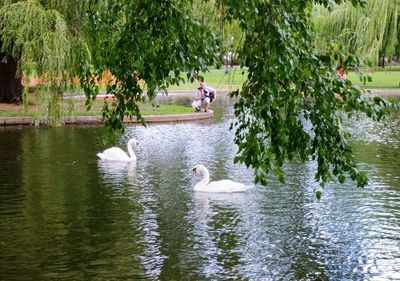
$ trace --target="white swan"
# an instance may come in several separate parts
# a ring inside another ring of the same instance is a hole
[[[118,161],[131,162],[136,161],[136,156],[134,152],[133,151],[132,147],[136,147],[140,144],[139,143],[136,139],[130,139],[127,144],[127,148],[129,153],[129,155],[121,149],[117,147],[114,147],[107,149],[101,153],[96,154],[100,159],[104,160],[113,161]]]
[[[209,173],[206,167],[202,165],[196,165],[192,170],[192,174],[195,175],[200,172],[203,173],[203,178],[200,182],[195,185],[194,190],[200,192],[226,193],[241,192],[245,192],[253,186],[245,186],[244,184],[236,182],[229,180],[225,180],[217,181],[209,183]]]

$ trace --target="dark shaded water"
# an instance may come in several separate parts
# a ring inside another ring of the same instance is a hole
[[[32,128],[0,128],[0,280],[400,280],[400,115],[393,115],[385,126],[364,119],[346,124],[356,138],[354,148],[363,169],[369,172],[372,183],[362,191],[350,182],[344,185],[330,184],[323,192],[322,200],[318,202],[313,194],[318,187],[313,180],[315,163],[287,165],[287,183],[283,185],[271,178],[269,188],[258,187],[247,194],[222,195],[193,193],[192,188],[199,178],[191,178],[190,167],[201,162],[209,168],[212,180],[227,178],[248,184],[252,184],[252,171],[232,163],[235,152],[232,133],[228,131],[231,112],[228,100],[221,99],[214,106],[216,113],[214,120],[194,123],[152,125],[147,129],[140,127],[130,127],[118,145],[124,149],[128,139],[135,136],[142,144],[136,151],[138,158],[137,165],[110,165],[97,160],[96,153],[105,149],[101,142],[101,129],[96,127]]]

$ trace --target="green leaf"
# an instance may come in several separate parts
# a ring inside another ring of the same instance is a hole
[[[317,191],[316,190],[315,195],[318,201],[319,199],[320,201],[322,194],[322,192],[321,191]]]

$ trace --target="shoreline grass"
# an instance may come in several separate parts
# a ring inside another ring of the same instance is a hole
[[[72,104],[70,101],[64,100],[62,105],[63,115],[66,116],[103,116],[101,111],[104,104],[104,101],[95,101],[92,106],[91,110],[87,111],[85,105],[85,100],[74,101]],[[164,104],[153,105],[149,104],[143,104],[139,105],[142,115],[161,115],[180,114],[193,113],[193,109],[188,106],[173,104]],[[28,111],[24,113],[24,108],[22,104],[18,105],[12,104],[0,104],[0,117],[35,117],[44,115],[39,106],[36,102],[30,102]]]

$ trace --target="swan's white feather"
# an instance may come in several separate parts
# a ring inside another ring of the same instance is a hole
[[[195,185],[194,190],[199,192],[222,193],[226,193],[245,192],[251,188],[253,187],[251,186],[247,186],[241,183],[232,181],[230,180],[224,180],[212,182],[208,183],[209,178],[209,174],[207,168],[206,168],[202,165],[196,165],[194,170],[203,173],[204,176],[202,181]]]
[[[229,180],[222,180],[220,181],[210,182],[208,185],[204,186],[195,187],[194,190],[202,192],[223,193],[246,192],[250,187],[240,183]]]
[[[112,147],[105,150],[104,150],[102,154],[106,155],[109,158],[118,159],[123,160],[121,159],[130,160],[130,158],[125,151],[124,151],[120,148],[116,147]]]
[[[105,150],[101,153],[96,154],[100,159],[104,160],[113,161],[132,162],[136,161],[136,156],[133,151],[132,148],[132,144],[136,147],[138,143],[136,139],[131,139],[128,143],[127,145],[128,149],[130,155],[129,155],[124,151],[121,149],[117,147],[112,147]]]

